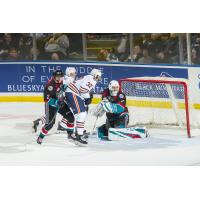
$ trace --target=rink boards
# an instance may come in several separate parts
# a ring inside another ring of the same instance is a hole
[[[189,91],[189,96],[192,101],[192,104],[195,109],[200,109],[200,103],[199,105],[200,95],[200,66],[169,65],[142,65],[126,63],[111,63],[89,62],[40,62],[33,62],[0,62],[0,72],[2,76],[0,87],[0,102],[42,102],[43,98],[42,94],[44,87],[44,85],[51,76],[53,70],[58,69],[65,70],[66,67],[76,67],[78,73],[78,77],[84,76],[89,73],[91,69],[96,68],[100,69],[103,73],[103,78],[101,83],[97,84],[95,91],[98,95],[102,92],[104,88],[106,88],[111,80],[118,80],[122,78],[136,77],[147,76],[149,77],[162,76],[188,79]],[[127,99],[127,106],[144,107],[167,108],[171,108],[171,103],[158,99],[156,101],[152,101],[148,99],[143,98],[141,99]],[[99,96],[95,96],[93,100],[94,105],[100,101]],[[180,107],[184,108],[184,104],[180,102]]]

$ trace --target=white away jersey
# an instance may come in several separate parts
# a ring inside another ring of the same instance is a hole
[[[90,98],[90,92],[94,89],[97,82],[94,80],[92,75],[87,75],[85,76],[81,79],[77,80],[75,83],[71,83],[69,84],[66,92],[71,92],[75,93],[75,94],[80,96],[85,99],[88,98]]]

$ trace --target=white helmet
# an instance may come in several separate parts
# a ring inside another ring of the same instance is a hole
[[[119,85],[118,81],[114,80],[112,80],[109,84],[109,89],[111,96],[117,96],[117,95],[119,91]]]
[[[98,69],[92,69],[91,73],[90,73],[93,77],[95,81],[101,81],[101,78],[102,74],[100,70]]]
[[[74,78],[76,77],[76,69],[73,67],[67,67],[65,71],[66,76]]]

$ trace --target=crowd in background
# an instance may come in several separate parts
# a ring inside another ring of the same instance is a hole
[[[123,34],[119,40],[119,44],[117,48],[112,48],[108,50],[104,48],[99,51],[98,58],[99,61],[110,61],[115,62],[119,61],[124,62],[129,62],[131,61],[135,63],[144,64],[158,63],[169,64],[180,64],[179,45],[179,39],[178,34],[170,33],[172,34],[163,34],[153,33],[151,34],[134,34],[134,38],[132,55],[130,55],[130,46],[128,34]],[[191,34],[191,56],[192,64],[200,64],[200,34]],[[183,59],[182,63],[187,64],[187,54],[186,39],[183,34]]]
[[[131,62],[143,64],[159,63],[180,64],[179,45],[179,39],[178,34],[172,33],[158,34],[160,33],[138,34],[134,34],[133,41],[130,41],[130,38],[129,34],[86,34],[86,40],[88,43],[94,41],[102,41],[106,44],[107,41],[116,41],[116,46],[103,47],[99,48],[92,60],[115,62]],[[34,43],[33,34],[23,33],[2,33],[0,36],[0,60],[32,60],[36,58],[39,60],[70,60],[78,55],[82,55],[83,60],[83,49],[82,34],[48,33],[35,34],[35,48]],[[191,34],[191,54],[192,64],[200,64],[200,34]],[[187,63],[187,51],[185,34],[183,34],[183,63]],[[132,54],[130,54],[130,42],[132,45]],[[88,60],[90,56],[88,52]],[[90,49],[96,49],[94,47]]]
[[[36,34],[36,45],[35,43],[36,48],[34,48],[33,39],[33,34],[23,33],[2,33],[0,36],[0,60],[33,60],[35,54],[38,60],[65,60],[69,59],[69,53],[73,51],[80,52],[82,51],[82,41],[81,34],[72,34],[54,33],[46,34],[40,33],[42,34]],[[69,44],[70,46],[72,48],[69,48]]]
[[[32,41],[32,36],[31,38],[30,34],[12,34],[7,33],[3,34],[0,34],[0,59],[3,60],[19,60],[22,58],[27,59],[31,59],[31,55],[30,53],[33,46]]]
[[[108,61],[119,61],[123,62],[124,61],[129,62],[131,61],[135,63],[147,64],[156,63],[178,63],[179,61],[179,57],[178,38],[176,35],[170,34],[160,35],[162,34],[135,34],[134,37],[132,56],[130,53],[130,47],[129,38],[127,34],[123,34],[120,39],[118,47],[114,50],[113,48],[107,51],[104,49],[100,51],[98,56],[98,60],[102,60],[102,54],[106,55],[105,56],[104,59]]]

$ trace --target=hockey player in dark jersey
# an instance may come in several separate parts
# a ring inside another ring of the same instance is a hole
[[[50,79],[44,89],[44,93],[45,111],[45,124],[42,128],[38,138],[37,139],[37,143],[40,144],[42,143],[43,138],[47,135],[49,130],[51,130],[51,129],[55,123],[57,113],[59,109],[61,101],[60,101],[59,97],[59,93],[60,93],[63,81],[62,81],[64,73],[60,70],[56,70],[53,74],[52,78]]]
[[[131,126],[127,127],[129,120],[129,116],[128,109],[126,106],[126,97],[124,93],[120,91],[119,84],[117,81],[114,80],[109,83],[109,87],[103,91],[102,96],[102,102],[99,103],[96,108],[93,114],[97,117],[102,117],[105,112],[106,112],[106,123],[101,126],[97,128],[98,137],[103,140],[118,139],[127,139],[144,138],[149,137],[148,131],[147,131],[146,127],[142,126]]]
[[[66,88],[69,83],[74,81],[76,76],[76,69],[73,67],[67,67],[65,71],[65,75],[63,80],[62,91],[61,89],[59,93],[60,101],[62,98],[62,102],[59,108],[58,113],[63,116],[62,120],[58,123],[58,127],[57,130],[60,131],[66,131],[70,134],[72,131],[73,133],[74,125],[74,117],[71,111],[67,105],[68,104],[64,103],[64,95]],[[37,129],[40,124],[43,125],[45,124],[45,116],[43,116],[33,121],[32,128],[32,132],[35,133],[37,132]]]
[[[103,103],[100,104],[100,108],[101,106],[104,108],[99,110],[106,112],[106,123],[101,126],[97,129],[99,139],[100,138],[106,140],[108,140],[108,129],[111,128],[126,128],[129,120],[128,108],[126,106],[126,95],[119,90],[119,82],[114,80],[109,83],[109,87],[103,91],[102,96]],[[99,111],[95,112],[98,113],[98,112]]]

